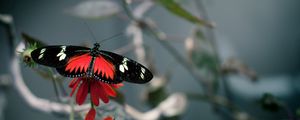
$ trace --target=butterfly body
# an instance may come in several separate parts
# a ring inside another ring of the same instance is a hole
[[[68,77],[87,77],[94,78],[103,82],[111,84],[116,84],[125,81],[136,83],[144,83],[148,82],[152,79],[153,75],[147,68],[131,59],[122,56],[111,52],[100,50],[100,46],[97,42],[92,49],[90,48],[78,46],[67,46],[63,45],[51,46],[42,47],[32,51],[31,56],[35,62],[47,66],[56,68],[57,72],[62,75]]]

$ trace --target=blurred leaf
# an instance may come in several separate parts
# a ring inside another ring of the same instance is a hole
[[[215,54],[212,46],[208,40],[206,39],[205,38],[203,31],[199,29],[195,29],[193,32],[192,36],[187,39],[186,40],[189,45],[186,45],[189,58],[190,58],[193,63],[194,64],[195,64],[198,69],[207,69],[215,74],[217,74],[218,70],[217,69],[219,64]]]
[[[211,55],[206,53],[201,53],[200,51],[200,53],[196,51],[192,52],[192,55],[191,55],[193,63],[198,67],[196,68],[205,68],[211,70],[215,72],[217,67],[217,63],[216,65],[217,62],[215,58]]]
[[[147,103],[153,108],[160,104],[163,101],[167,98],[169,94],[168,93],[165,87],[167,86],[168,82],[170,79],[171,75],[171,71],[168,71],[161,76],[155,76],[151,82],[150,83],[146,92],[145,91],[146,99]]]
[[[206,85],[207,89],[211,91],[211,93],[215,93],[217,90],[219,86],[218,80],[219,78],[219,61],[213,45],[208,39],[206,39],[204,34],[202,30],[197,28],[193,32],[192,36],[188,37],[185,42],[186,42],[186,48],[188,57],[192,63],[196,67],[200,74],[206,78],[208,84]]]
[[[91,19],[100,19],[109,17],[115,15],[120,12],[120,8],[118,4],[113,1],[105,0],[90,0],[88,1],[84,1],[80,3],[72,8],[66,11],[68,13],[74,16],[82,18]]]
[[[296,111],[296,114],[297,118],[300,118],[300,109],[299,107]]]
[[[204,25],[211,28],[215,26],[212,23],[205,20],[199,18],[193,15],[182,7],[177,3],[176,4],[175,0],[155,0],[159,3],[165,8],[172,13],[189,21],[196,24],[200,25]]]
[[[22,60],[26,65],[30,67],[34,67],[35,66],[35,62],[32,60],[31,56],[31,52],[37,48],[40,47],[45,46],[45,44],[39,40],[25,33],[21,33],[22,37],[25,42],[25,49],[21,50],[23,51],[18,51],[20,52],[20,56]]]
[[[265,93],[259,101],[259,103],[264,110],[272,112],[276,112],[280,110],[281,108],[280,102],[274,97],[276,96],[273,96],[273,95],[269,93]]]
[[[160,88],[153,91],[147,91],[147,103],[153,108],[160,104],[163,100],[167,98],[168,95],[164,87],[160,87]]]

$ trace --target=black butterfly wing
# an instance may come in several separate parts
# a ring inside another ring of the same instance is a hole
[[[113,78],[117,81],[125,81],[129,82],[136,83],[140,84],[149,82],[153,77],[152,73],[144,66],[140,64],[135,61],[117,54],[111,52],[105,51],[100,51],[100,52],[105,58],[109,60],[114,64],[115,70],[115,78]]]
[[[50,46],[42,47],[38,48],[31,52],[31,56],[32,58],[36,63],[48,66],[57,68],[59,67],[63,67],[67,63],[70,58],[71,57],[75,55],[82,54],[86,53],[90,51],[90,48],[78,46],[72,46],[59,45],[55,46]]]

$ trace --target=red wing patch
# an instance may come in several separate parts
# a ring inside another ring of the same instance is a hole
[[[101,76],[98,77],[104,77],[109,79],[114,80],[115,70],[115,68],[113,64],[112,63],[101,56],[99,56],[95,58],[94,67],[94,73]]]
[[[93,57],[88,54],[83,54],[83,55],[72,57],[68,62],[66,66],[65,71],[67,71],[71,73],[71,72],[75,72],[75,73],[79,72],[83,73],[87,72],[87,70],[89,66],[92,59],[92,58]]]

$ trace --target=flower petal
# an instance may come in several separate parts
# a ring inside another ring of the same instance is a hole
[[[85,118],[85,120],[94,120],[96,115],[96,110],[93,108],[91,108],[87,114]]]
[[[74,85],[78,82],[79,78],[74,78],[74,80],[73,78],[69,84],[69,87],[72,88],[73,88]]]
[[[115,88],[119,88],[125,85],[122,83],[118,83],[120,84],[111,84],[111,86]]]
[[[93,104],[97,106],[99,105],[99,97],[100,99],[99,95],[98,91],[100,91],[96,89],[99,89],[97,84],[95,80],[94,82],[91,83],[90,90],[91,99]]]
[[[71,92],[70,96],[73,96],[74,92],[75,92],[78,85],[79,85],[80,81],[79,81],[75,83],[72,88],[72,92]]]
[[[109,116],[108,116],[103,119],[104,120],[113,120],[113,117]]]
[[[104,83],[99,82],[95,82],[99,84],[96,85],[98,85],[98,89],[96,89],[100,98],[104,103],[108,103],[109,101],[108,95],[106,94],[103,86],[101,85]]]
[[[105,83],[101,83],[104,89],[106,94],[108,94],[108,96],[116,97],[115,96],[117,95],[115,91],[111,88],[111,86]]]
[[[82,83],[79,88],[77,93],[76,100],[77,104],[79,104],[79,105],[83,104],[87,96],[89,87],[89,84],[87,80],[82,80]]]

